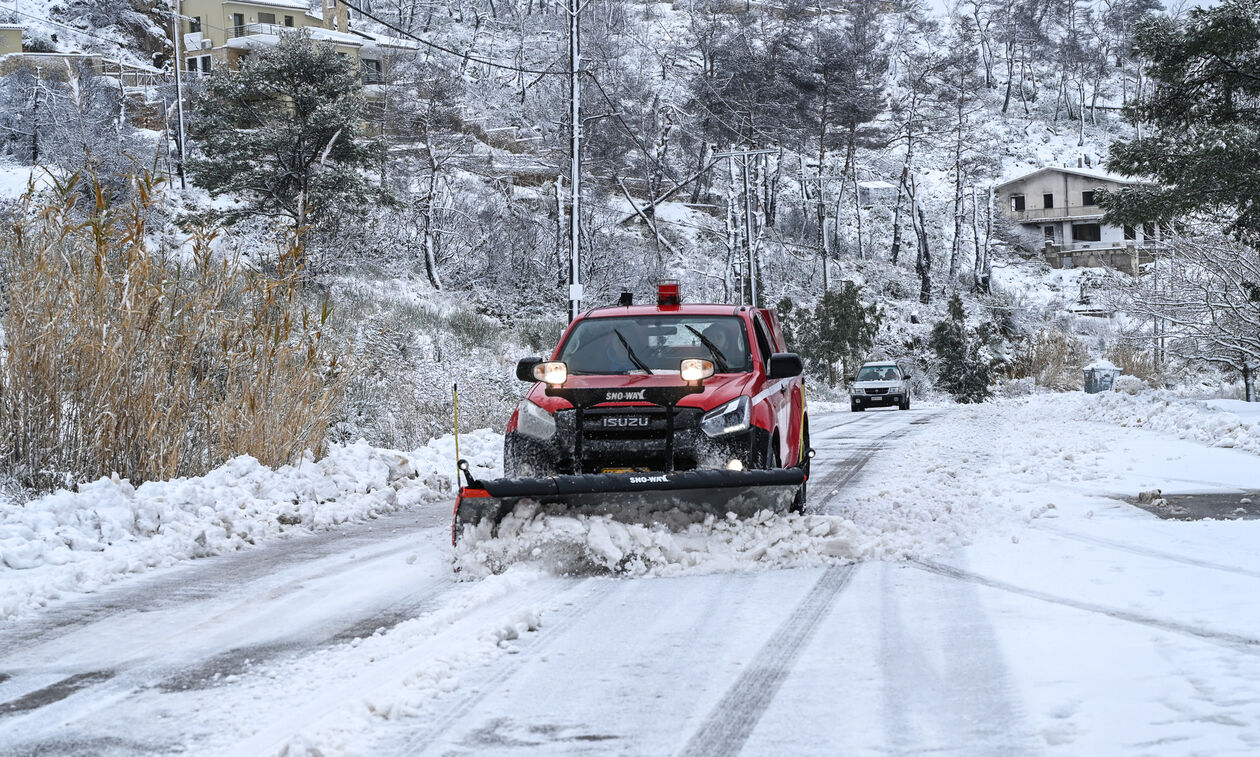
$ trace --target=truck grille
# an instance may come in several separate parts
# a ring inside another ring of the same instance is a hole
[[[666,410],[658,406],[628,406],[624,407],[598,407],[587,409],[583,414],[583,471],[595,472],[603,468],[661,470],[666,462]],[[696,467],[697,444],[700,440],[699,423],[702,413],[699,409],[683,408],[675,412],[674,455],[676,470],[687,470]],[[557,429],[573,429],[574,411],[562,410],[557,413]],[[573,448],[570,440],[565,446],[571,459]]]
[[[867,395],[883,395],[888,393],[889,389],[887,388],[868,388],[865,390]]]

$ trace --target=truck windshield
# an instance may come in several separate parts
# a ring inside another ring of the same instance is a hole
[[[588,318],[576,324],[561,347],[557,359],[566,363],[571,374],[678,373],[681,359],[698,358],[713,361],[715,373],[739,373],[752,371],[752,362],[744,321],[734,316],[653,316]]]
[[[863,366],[855,379],[860,382],[865,381],[899,381],[901,377],[899,369],[895,366]]]

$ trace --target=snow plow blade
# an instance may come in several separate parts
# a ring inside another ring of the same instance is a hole
[[[475,525],[489,520],[495,535],[500,521],[520,503],[536,503],[542,513],[572,515],[610,515],[625,522],[648,523],[662,521],[666,514],[724,517],[728,512],[746,518],[762,510],[785,512],[789,510],[806,478],[804,468],[735,471],[723,470],[697,470],[671,473],[651,472],[560,475],[553,477],[476,480],[461,488],[456,502],[452,539],[454,544],[466,525]]]

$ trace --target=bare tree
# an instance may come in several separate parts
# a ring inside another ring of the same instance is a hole
[[[1257,401],[1255,381],[1260,365],[1260,238],[1231,238],[1219,233],[1191,236],[1176,236],[1157,262],[1157,275],[1147,275],[1127,283],[1119,291],[1119,305],[1130,313],[1151,323],[1153,336],[1164,341],[1162,348],[1169,354],[1191,361],[1221,365],[1237,371],[1243,378],[1246,401]]]

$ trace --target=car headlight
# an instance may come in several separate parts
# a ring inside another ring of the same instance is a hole
[[[714,437],[746,430],[750,427],[750,402],[748,396],[741,396],[706,414],[701,421],[700,427],[709,437]]]
[[[556,433],[556,423],[553,415],[541,407],[529,400],[523,400],[518,408],[517,431],[525,435],[542,440],[550,440]]]

